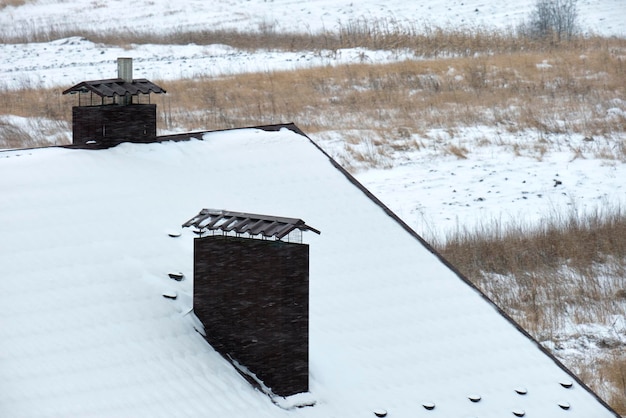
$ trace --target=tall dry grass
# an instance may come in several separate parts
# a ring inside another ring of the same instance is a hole
[[[62,89],[41,89],[30,86],[26,86],[17,90],[0,88],[0,95],[4,98],[0,105],[0,148],[19,148],[66,144],[71,142],[71,107],[61,94]],[[24,122],[21,118],[28,118],[28,122]]]
[[[615,353],[610,359],[602,361],[599,366],[601,381],[606,388],[607,398],[614,409],[622,415],[626,415],[626,355],[623,353]]]
[[[539,158],[547,151],[553,135],[578,136],[588,139],[584,144],[559,144],[577,157],[588,155],[626,161],[626,147],[620,139],[626,129],[626,87],[623,82],[626,72],[626,40],[604,40],[596,39],[571,50],[567,48],[548,51],[536,51],[430,59],[407,60],[390,64],[369,64],[365,56],[363,63],[307,69],[296,71],[247,74],[214,79],[202,78],[166,83],[171,93],[165,98],[162,126],[170,130],[227,128],[295,120],[308,133],[323,135],[329,131],[361,134],[371,146],[369,162],[385,161],[385,156],[398,150],[415,149],[420,146],[450,148],[449,144],[427,134],[434,129],[444,129],[454,136],[456,128],[483,126],[494,127],[508,138],[517,136],[518,141],[500,144],[519,154],[527,154]],[[357,160],[362,158],[362,149],[346,142],[346,152]],[[458,149],[469,151],[479,144],[455,143]],[[486,139],[481,145],[492,145],[497,138]]]
[[[553,350],[558,355],[560,340],[577,339],[576,335],[568,335],[567,329],[576,329],[576,325],[601,324],[610,328],[618,317],[626,317],[626,212],[619,207],[582,214],[574,210],[566,216],[555,214],[545,220],[541,228],[532,228],[520,224],[506,225],[495,221],[475,231],[459,230],[444,242],[436,245],[443,255],[539,341],[555,345]],[[596,334],[581,335],[587,343],[602,349],[605,354],[590,364],[588,359],[564,359],[568,366],[579,373],[581,378],[601,394],[621,413],[626,413],[625,397],[626,391],[626,360],[620,338]]]
[[[568,366],[585,382],[595,382],[592,386],[597,393],[602,394],[604,399],[622,416],[626,416],[626,355],[621,349],[613,349],[606,357],[590,359],[583,359],[573,362]]]
[[[607,263],[611,258],[626,259],[626,212],[618,208],[603,210],[598,209],[594,212],[586,212],[583,216],[574,209],[568,214],[555,213],[543,221],[540,228],[532,229],[522,224],[512,224],[504,225],[499,221],[484,225],[478,231],[458,230],[445,243],[445,251],[466,268],[469,274],[476,276],[485,271],[503,275],[518,275],[524,272],[537,272],[559,270],[567,260],[567,266],[581,274],[587,273],[594,265]]]
[[[3,8],[11,6],[14,7],[18,7],[23,5],[27,3],[27,0],[0,0],[0,10],[5,9]]]
[[[277,30],[275,24],[263,21],[254,28],[248,28],[244,31],[233,29],[206,29],[190,30],[184,27],[169,29],[140,29],[133,27],[113,27],[107,30],[95,29],[67,22],[53,23],[43,26],[38,22],[25,22],[0,29],[0,42],[8,44],[38,42],[45,42],[75,36],[86,38],[96,43],[119,46],[134,44],[156,44],[185,45],[191,43],[201,45],[226,44],[236,48],[251,50],[263,49],[299,51],[317,51],[359,47],[377,50],[392,50],[407,49],[419,56],[433,58],[449,56],[472,56],[478,53],[508,53],[520,51],[576,48],[587,40],[582,37],[570,37],[567,42],[558,42],[529,36],[523,31],[512,29],[498,29],[474,26],[443,27],[424,21],[389,18],[362,18],[338,23],[338,27],[332,30],[289,32]],[[23,5],[27,0],[0,0],[9,5]]]
[[[372,64],[365,50],[356,64],[291,71],[258,73],[216,78],[199,78],[175,81],[157,81],[167,87],[169,93],[161,99],[159,127],[168,131],[215,129],[289,121],[294,121],[311,134],[333,131],[357,133],[367,139],[368,148],[346,143],[346,154],[365,165],[384,164],[389,153],[424,146],[444,147],[453,152],[469,153],[474,145],[459,142],[452,145],[427,135],[433,129],[445,129],[453,136],[458,127],[492,126],[505,133],[517,133],[521,140],[504,144],[517,153],[526,153],[540,158],[548,147],[551,135],[582,135],[589,140],[585,146],[571,147],[572,156],[580,157],[591,151],[600,157],[625,160],[626,146],[618,139],[626,129],[626,87],[623,82],[626,75],[626,39],[591,37],[556,43],[528,38],[510,31],[496,32],[480,28],[445,29],[387,19],[377,21],[359,20],[344,24],[338,32],[314,34],[280,34],[269,26],[254,34],[234,32],[186,32],[182,30],[163,34],[149,34],[115,30],[99,33],[80,32],[100,42],[122,44],[139,42],[172,43],[226,43],[243,48],[307,49],[330,55],[342,53],[341,48],[358,46],[413,54],[414,58],[390,64]],[[18,91],[2,91],[9,98],[0,105],[0,113],[53,118],[68,120],[71,98],[60,99],[60,89],[46,90],[27,85]],[[30,28],[24,31],[37,40],[71,34],[52,27],[37,30]],[[5,32],[4,38],[7,43],[12,40]]]

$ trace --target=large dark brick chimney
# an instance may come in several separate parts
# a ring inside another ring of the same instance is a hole
[[[308,391],[308,298],[309,246],[292,240],[300,241],[302,230],[318,231],[308,226],[301,220],[205,209],[183,226],[193,226],[199,234],[205,235],[194,240],[194,311],[205,327],[205,338],[215,349],[228,359],[249,379],[274,395],[287,396]]]

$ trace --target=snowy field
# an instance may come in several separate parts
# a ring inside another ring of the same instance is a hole
[[[512,152],[505,152],[498,146],[476,148],[470,152],[467,159],[426,153],[418,153],[408,160],[391,169],[373,169],[357,173],[357,177],[412,227],[426,238],[435,238],[441,240],[458,229],[471,229],[495,225],[539,225],[542,219],[560,214],[567,216],[574,211],[578,213],[615,208],[626,203],[626,164],[616,161],[574,158],[573,152],[553,150],[539,160],[530,156],[517,156]],[[568,138],[592,149],[595,144],[586,144],[582,137]],[[494,131],[484,127],[477,130],[483,135]]]
[[[53,29],[60,30],[71,28],[111,31],[113,26],[120,31],[173,33],[193,30],[236,29],[243,32],[265,30],[305,33],[333,30],[359,19],[384,19],[445,27],[471,27],[502,28],[513,27],[528,18],[535,0],[444,0],[435,2],[426,0],[406,1],[395,0],[384,2],[369,0],[355,2],[343,0],[334,1],[250,0],[169,2],[162,0],[138,1],[130,8],[127,2],[82,0],[50,1],[29,1],[21,7],[6,7],[0,10],[0,33],[7,35],[38,33]],[[237,50],[225,45],[202,46],[198,45],[130,45],[124,48],[95,44],[79,37],[34,44],[0,45],[0,87],[72,85],[77,80],[111,78],[112,61],[119,56],[134,56],[137,73],[148,79],[159,80],[177,79],[202,75],[214,76],[243,72],[291,69],[358,61],[366,54],[370,62],[384,62],[408,57],[381,51],[343,50],[336,54],[309,51],[291,52],[262,51],[250,52]],[[626,2],[622,0],[579,0],[580,21],[584,31],[608,35],[626,36]]]
[[[526,19],[534,4],[535,0],[413,0],[409,1],[395,0],[382,1],[378,0],[315,0],[309,1],[279,0],[190,0],[183,2],[171,2],[163,0],[139,0],[131,3],[118,0],[109,1],[101,0],[33,0],[18,8],[8,7],[3,10],[0,22],[5,31],[32,31],[51,25],[61,28],[81,26],[87,28],[109,30],[113,25],[119,28],[129,28],[136,31],[173,31],[201,29],[237,29],[243,31],[251,31],[271,27],[280,32],[316,32],[336,29],[341,23],[360,18],[390,18],[430,23],[442,26],[480,26],[507,27]],[[578,0],[578,10],[585,30],[609,35],[626,33],[624,25],[624,0]]]
[[[572,210],[594,210],[602,207],[623,205],[626,201],[626,165],[619,161],[593,158],[594,150],[604,144],[584,141],[583,135],[564,135],[546,138],[549,151],[540,158],[514,155],[498,146],[475,148],[470,139],[477,137],[498,138],[500,142],[512,143],[535,139],[540,134],[531,132],[524,138],[490,127],[474,127],[461,134],[465,139],[463,145],[470,150],[467,160],[423,150],[417,153],[396,155],[388,163],[392,169],[356,171],[357,177],[418,232],[429,238],[441,239],[459,227],[472,227],[493,221],[537,223],[546,215]],[[113,23],[120,30],[174,32],[183,30],[233,28],[243,31],[268,30],[299,32],[314,32],[334,29],[356,19],[367,18],[397,19],[441,26],[477,26],[500,28],[514,26],[528,17],[535,0],[469,1],[465,0],[427,1],[319,1],[299,2],[284,0],[191,1],[187,2],[142,1],[129,8],[127,2],[111,1],[70,0],[59,2],[40,0],[0,10],[0,26],[5,34],[31,33],[47,28],[83,28],[110,30]],[[0,45],[0,88],[9,89],[30,86],[65,87],[84,80],[110,78],[116,75],[115,59],[120,56],[133,56],[135,77],[163,80],[248,72],[293,69],[360,61],[365,53],[371,62],[388,62],[412,57],[387,51],[343,50],[333,54],[322,51],[241,51],[225,45],[130,45],[123,48],[97,44],[85,39],[75,37],[43,43]],[[582,0],[578,2],[580,22],[584,31],[626,37],[626,0]],[[342,145],[323,135],[314,138],[333,155],[342,156]],[[620,115],[626,107],[623,98],[616,97],[614,112]],[[578,159],[570,150],[576,147],[588,152]]]

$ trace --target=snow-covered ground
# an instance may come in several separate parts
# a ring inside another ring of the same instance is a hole
[[[466,160],[425,151],[403,155],[392,161],[392,169],[359,171],[357,177],[422,235],[440,239],[458,227],[471,226],[492,221],[538,222],[542,216],[573,207],[583,210],[609,205],[615,206],[626,203],[625,165],[618,161],[589,158],[598,143],[582,141],[582,136],[553,137],[547,154],[540,159],[503,154],[498,146],[472,149]],[[127,2],[115,1],[68,0],[60,2],[40,0],[0,10],[0,31],[9,34],[78,27],[110,31],[112,25],[123,30],[172,32],[197,29],[234,28],[243,31],[266,30],[312,32],[335,29],[355,19],[378,18],[422,22],[433,25],[507,27],[527,19],[535,0],[470,1],[466,0],[426,1],[332,1],[250,0],[169,2],[165,1],[142,1],[129,7]],[[281,51],[241,51],[226,45],[132,45],[124,47],[101,45],[79,37],[74,37],[42,43],[0,45],[0,87],[10,89],[25,86],[68,86],[84,80],[110,78],[116,75],[115,59],[120,56],[134,57],[134,76],[159,80],[328,65],[360,61],[365,52],[371,62],[385,62],[409,58],[405,55],[387,51],[342,50],[332,54],[318,51],[285,52]],[[578,2],[580,23],[585,31],[622,36],[626,35],[626,2],[622,0],[582,0]],[[475,127],[464,136],[502,137],[510,134],[489,128]],[[577,159],[564,143],[575,142],[590,152]],[[333,155],[342,151],[321,137],[316,139]],[[517,142],[519,138],[500,138],[506,142]]]
[[[624,162],[589,158],[575,158],[574,152],[567,150],[553,150],[539,159],[532,156],[517,156],[512,152],[503,152],[502,147],[493,145],[486,147],[474,147],[464,160],[450,154],[446,156],[427,152],[418,152],[391,169],[372,169],[357,173],[357,177],[376,195],[390,207],[414,229],[426,238],[445,239],[446,235],[458,230],[507,225],[525,226],[538,225],[547,217],[553,217],[560,214],[566,217],[574,211],[578,213],[611,210],[626,204],[626,166]],[[591,149],[598,144],[586,143],[582,136],[569,139]],[[493,133],[488,127],[476,128],[482,134]]]
[[[71,37],[44,43],[14,44],[0,44],[0,55],[8,57],[0,63],[0,88],[13,88],[42,86],[46,87],[67,86],[83,80],[105,79],[115,77],[116,66],[115,61],[118,57],[131,56],[134,61],[134,74],[152,80],[172,80],[202,76],[213,76],[264,71],[287,70],[345,63],[360,62],[365,52],[371,61],[383,63],[412,57],[407,53],[398,54],[385,51],[365,51],[359,48],[336,51],[301,51],[297,52],[281,51],[246,51],[233,48],[227,45],[133,45],[131,49],[101,45],[80,37]]]
[[[498,146],[471,146],[472,137],[500,138],[499,142],[512,143],[525,140],[491,127],[474,127],[458,134],[469,151],[465,159],[425,149],[392,157],[389,169],[364,169],[356,172],[357,178],[413,228],[424,237],[442,239],[457,228],[472,228],[493,221],[539,224],[542,218],[574,209],[580,211],[611,208],[626,204],[626,164],[616,159],[597,158],[594,149],[605,146],[600,138],[590,141],[577,134],[546,138],[548,151],[540,156],[517,155]],[[376,1],[319,0],[305,2],[289,0],[247,0],[170,2],[165,0],[142,0],[134,3],[97,0],[68,0],[64,1],[34,0],[21,6],[0,8],[0,33],[19,34],[56,29],[83,27],[89,29],[175,32],[197,30],[234,28],[243,31],[271,30],[297,32],[313,32],[335,29],[357,19],[379,18],[418,22],[425,25],[511,27],[527,18],[536,0],[400,0]],[[64,87],[86,80],[115,77],[117,56],[134,57],[134,77],[160,80],[329,65],[360,61],[365,53],[371,62],[385,62],[412,57],[387,51],[344,50],[333,53],[321,51],[241,51],[226,45],[130,45],[123,47],[102,45],[77,37],[43,43],[21,44],[0,44],[0,90],[28,86]],[[626,37],[626,0],[578,0],[580,22],[584,31]],[[332,154],[341,153],[341,146],[323,136],[313,138]],[[615,97],[615,112],[623,112],[625,97]],[[626,133],[618,134],[617,142],[626,140]],[[583,154],[576,154],[572,149],[581,149]]]
[[[190,0],[183,2],[172,2],[161,0],[140,0],[135,2],[94,0],[33,0],[18,8],[8,7],[1,11],[0,24],[5,32],[20,32],[31,31],[52,26],[59,29],[79,26],[92,29],[110,30],[112,26],[138,31],[161,31],[174,32],[183,30],[232,29],[247,31],[271,29],[286,32],[318,32],[324,30],[333,30],[351,20],[366,18],[390,18],[398,20],[408,20],[438,25],[508,27],[526,19],[536,0],[386,0],[315,0],[311,1],[285,0]],[[610,35],[626,33],[624,25],[625,5],[623,0],[578,0],[578,8],[583,29]]]
[[[434,2],[426,0],[406,1],[394,0],[385,2],[366,0],[357,2],[342,0],[297,1],[289,0],[250,0],[169,2],[161,0],[144,0],[131,4],[120,1],[68,0],[64,1],[36,0],[19,7],[6,7],[0,10],[0,33],[7,35],[38,33],[75,28],[106,31],[159,32],[173,33],[193,30],[234,29],[242,31],[281,31],[313,33],[325,30],[335,30],[359,19],[392,19],[399,22],[409,22],[418,27],[423,25],[502,28],[514,26],[527,19],[535,0],[446,0]],[[122,48],[96,44],[81,38],[70,38],[35,44],[0,45],[0,87],[71,85],[77,80],[111,78],[111,62],[119,56],[131,56],[135,58],[137,72],[151,80],[164,80],[203,75],[210,76],[242,72],[300,68],[310,66],[329,65],[360,60],[365,52],[370,62],[382,62],[407,58],[407,56],[380,51],[345,50],[335,54],[309,51],[291,52],[264,51],[246,52],[223,45],[129,45]],[[578,5],[580,22],[584,31],[610,35],[626,36],[626,2],[622,0],[579,0]]]

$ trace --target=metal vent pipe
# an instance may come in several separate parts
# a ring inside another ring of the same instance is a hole
[[[117,60],[118,74],[118,78],[122,79],[127,82],[132,83],[133,77],[132,58],[118,58]]]

